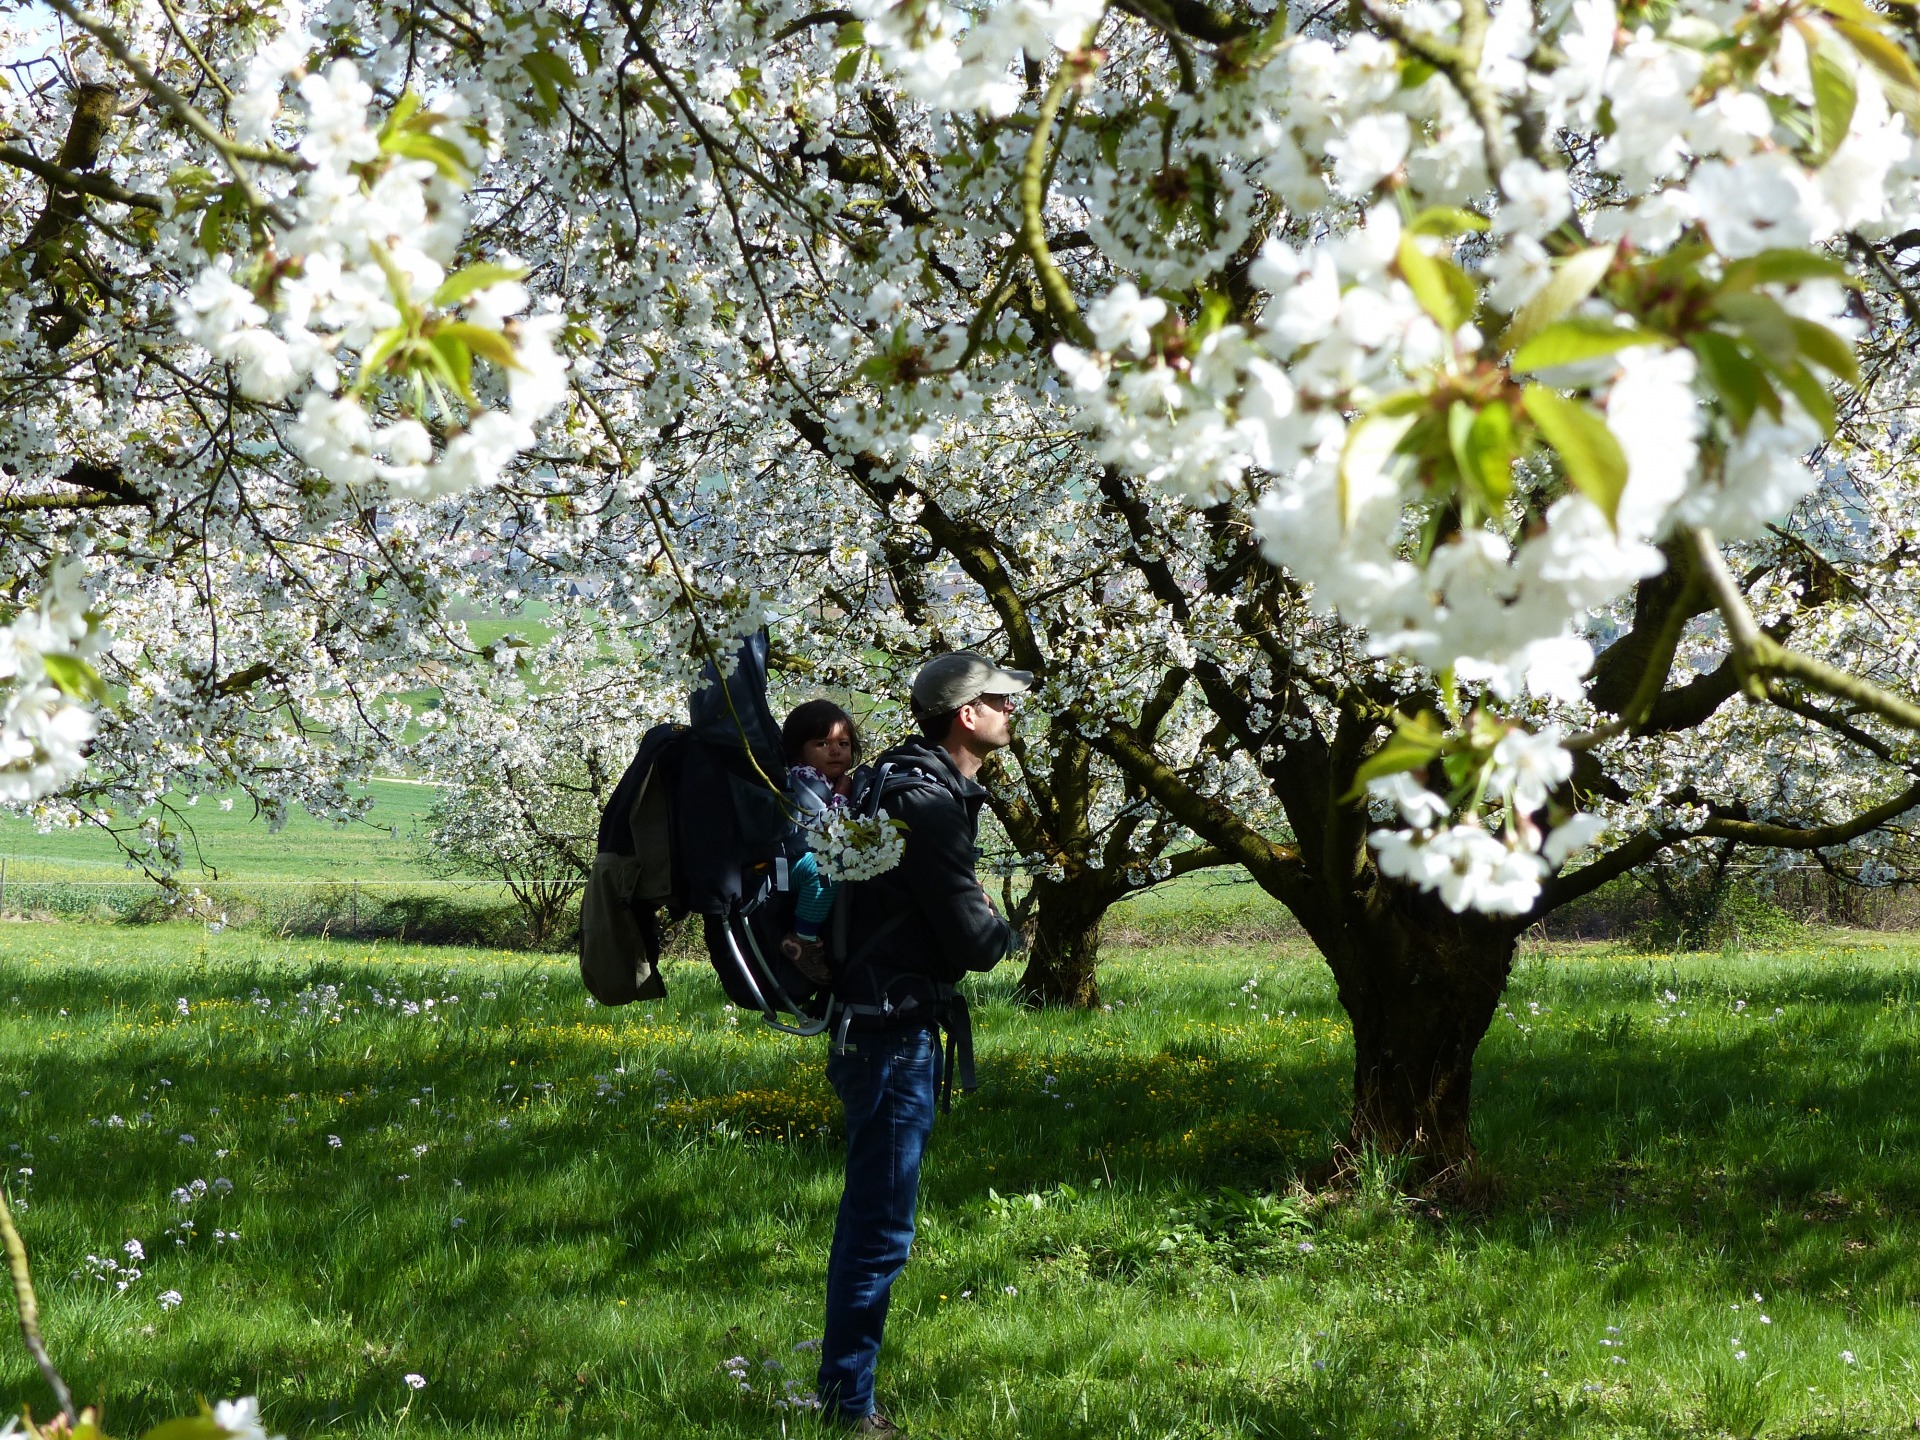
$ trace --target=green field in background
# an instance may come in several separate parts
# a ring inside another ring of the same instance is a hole
[[[430,876],[413,836],[432,804],[436,791],[429,785],[386,779],[366,787],[374,802],[367,820],[342,826],[318,820],[297,809],[280,832],[272,834],[242,796],[230,811],[221,811],[217,798],[205,798],[185,812],[197,841],[189,846],[188,880],[204,880],[194,856],[213,868],[221,880],[418,881]],[[7,884],[36,881],[138,881],[108,835],[91,829],[41,834],[29,820],[0,817],[0,852],[7,860]]]

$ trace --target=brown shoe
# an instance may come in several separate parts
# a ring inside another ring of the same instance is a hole
[[[845,1428],[848,1433],[869,1433],[892,1434],[905,1440],[906,1432],[876,1408],[858,1419],[846,1423]]]
[[[825,958],[825,941],[817,939],[806,940],[794,933],[789,933],[780,941],[780,950],[783,956],[796,966],[807,979],[816,985],[827,985],[831,977]]]

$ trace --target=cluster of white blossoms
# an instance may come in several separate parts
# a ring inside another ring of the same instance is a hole
[[[298,76],[300,176],[270,243],[239,279],[232,255],[220,254],[176,305],[181,332],[232,366],[236,385],[250,399],[279,403],[305,391],[290,437],[296,452],[329,480],[354,487],[379,479],[394,496],[422,499],[489,486],[534,443],[535,425],[567,395],[567,362],[553,347],[565,317],[551,310],[529,315],[525,271],[510,255],[454,269],[467,221],[463,185],[484,158],[483,146],[466,127],[467,106],[458,94],[444,94],[423,108],[409,91],[381,125],[368,115],[375,96],[351,60],[336,60],[322,71]],[[303,64],[300,48],[281,38],[257,53],[237,105],[246,129],[263,137],[273,132],[282,89]],[[502,372],[505,404],[489,403],[475,381],[476,359]]]
[[[1251,323],[1193,324],[1126,282],[1085,310],[1092,347],[1059,344],[1054,353],[1104,459],[1207,503],[1250,490],[1266,556],[1309,585],[1314,608],[1364,630],[1371,648],[1508,701],[1578,704],[1593,655],[1584,623],[1667,563],[1659,544],[1685,525],[1733,538],[1759,534],[1815,486],[1804,458],[1834,426],[1833,384],[1857,377],[1844,255],[1820,248],[1844,233],[1885,234],[1920,224],[1910,118],[1913,66],[1875,17],[1849,0],[1782,0],[1619,14],[1610,0],[1581,0],[1545,29],[1521,0],[1496,4],[1468,78],[1501,118],[1500,134],[1486,134],[1459,82],[1421,56],[1423,44],[1464,55],[1458,3],[1421,0],[1394,11],[1401,43],[1364,31],[1333,40],[1299,37],[1215,102],[1215,144],[1292,206],[1333,218],[1302,244],[1267,240],[1250,274],[1269,299]],[[1511,791],[1503,835],[1485,825],[1486,794],[1402,796],[1407,827],[1374,836],[1383,869],[1442,892],[1451,906],[1518,914],[1537,898],[1539,878],[1599,827],[1543,832]],[[1542,733],[1562,782],[1571,759]]]
[[[237,1400],[215,1402],[211,1416],[213,1426],[232,1440],[282,1440],[268,1432],[263,1423],[257,1398],[249,1396]]]
[[[96,720],[90,701],[100,684],[90,662],[108,639],[90,608],[83,561],[68,559],[54,568],[36,602],[0,628],[0,803],[23,805],[58,790],[85,770],[87,745],[95,736]]]
[[[999,117],[1013,113],[1026,91],[1026,81],[1016,68],[1023,54],[1039,61],[1057,49],[1071,54],[1082,46],[1106,10],[1101,0],[1011,0],[977,12],[938,0],[855,0],[852,9],[863,23],[863,39],[886,59],[908,93],[930,104],[959,111],[982,110]]]
[[[854,814],[847,806],[836,805],[806,821],[805,832],[809,847],[815,854],[823,877],[830,883],[870,880],[893,869],[904,855],[905,836],[903,823],[890,819],[883,808],[870,818]]]
[[[1493,914],[1524,914],[1535,904],[1541,879],[1599,836],[1606,823],[1590,813],[1576,812],[1548,830],[1536,825],[1534,817],[1546,810],[1553,792],[1571,777],[1571,757],[1552,728],[1534,733],[1515,727],[1495,741],[1483,764],[1469,771],[1467,783],[1498,806],[1508,839],[1492,833],[1471,808],[1460,823],[1448,824],[1457,803],[1423,786],[1406,770],[1374,778],[1367,787],[1372,798],[1392,803],[1405,828],[1377,830],[1369,837],[1383,873],[1435,891],[1455,913],[1471,909]]]

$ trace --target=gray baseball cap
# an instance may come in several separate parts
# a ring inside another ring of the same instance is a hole
[[[917,714],[935,716],[947,714],[986,694],[1019,694],[1031,689],[1034,677],[1031,672],[1002,668],[976,651],[956,651],[937,656],[925,664],[914,678],[911,689],[912,707]]]

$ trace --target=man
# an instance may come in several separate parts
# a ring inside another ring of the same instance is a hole
[[[912,710],[921,734],[880,755],[873,773],[892,767],[883,795],[889,816],[906,822],[904,856],[894,869],[844,891],[846,946],[834,993],[849,1006],[845,1039],[831,1050],[827,1074],[844,1106],[847,1141],[846,1179],[828,1268],[825,1330],[817,1387],[826,1414],[859,1433],[897,1433],[898,1428],[873,1405],[873,1378],[893,1282],[909,1258],[921,1157],[933,1123],[941,1072],[940,1021],[965,973],[989,970],[1013,948],[1013,931],[994,909],[975,872],[977,819],[986,792],[974,779],[987,757],[1010,742],[1015,696],[1031,688],[1031,673],[1001,668],[973,651],[942,654],[921,668],[911,687]]]

